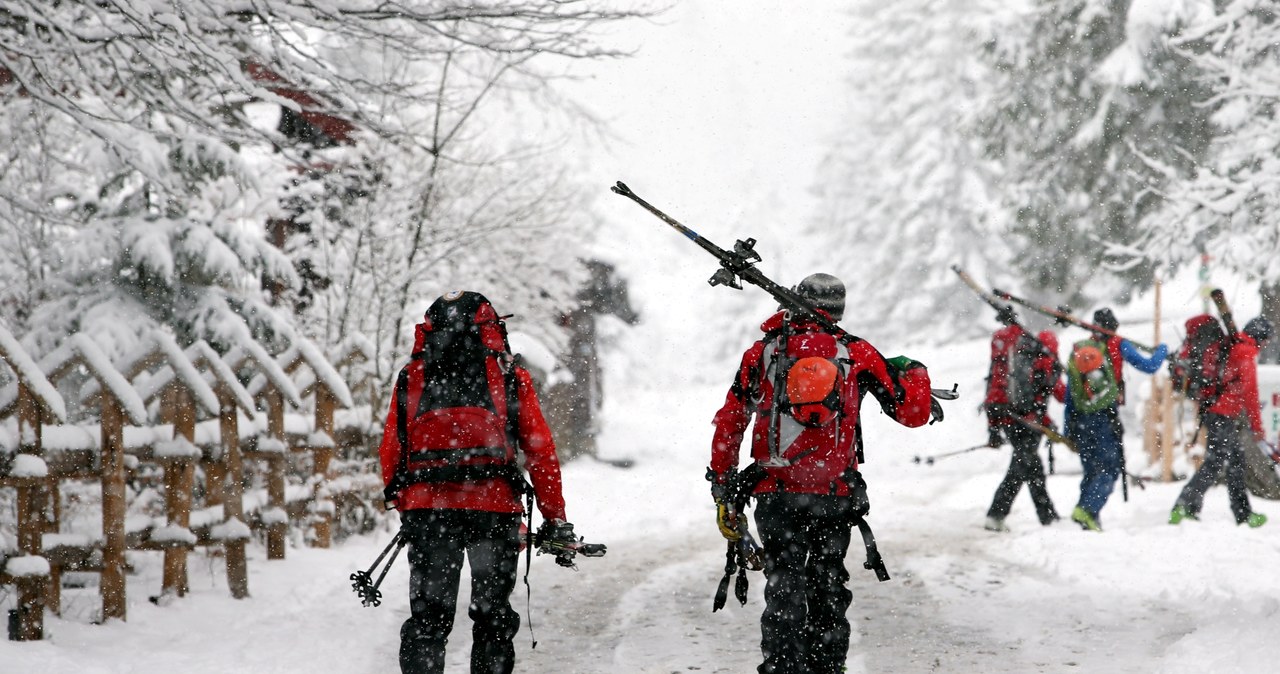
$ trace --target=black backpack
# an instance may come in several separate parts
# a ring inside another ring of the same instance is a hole
[[[1022,331],[1006,354],[1008,364],[1006,393],[1010,409],[1014,414],[1023,415],[1033,413],[1039,404],[1046,396],[1044,377],[1038,377],[1034,367],[1035,362],[1039,357],[1051,355],[1047,348],[1037,339],[1029,333]]]

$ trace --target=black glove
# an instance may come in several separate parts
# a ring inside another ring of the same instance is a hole
[[[989,431],[988,446],[993,448],[1000,447],[1004,441],[1001,433],[998,427],[989,427]]]
[[[604,555],[603,546],[584,546],[582,539],[575,534],[573,524],[561,520],[544,520],[535,536],[535,546],[540,554],[549,554],[554,555],[558,565],[569,568],[575,568],[574,558],[579,552],[583,552],[586,556],[600,556]],[[598,555],[593,548],[599,548]]]
[[[535,536],[535,546],[547,552],[552,552],[557,548],[571,547],[579,541],[574,532],[573,524],[562,520],[552,519],[545,520],[539,528]]]
[[[851,503],[851,514],[856,519],[861,519],[868,515],[870,506],[866,483],[859,471],[849,470],[844,474],[844,478],[849,488]]]

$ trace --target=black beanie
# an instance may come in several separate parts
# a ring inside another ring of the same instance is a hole
[[[1093,323],[1098,326],[1113,332],[1119,328],[1118,321],[1111,309],[1107,308],[1103,308],[1096,311],[1093,315]]]

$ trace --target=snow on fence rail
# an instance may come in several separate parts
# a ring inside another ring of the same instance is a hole
[[[156,550],[165,554],[161,595],[181,596],[187,592],[187,554],[199,545],[216,545],[224,549],[230,592],[237,598],[248,597],[245,545],[255,528],[265,532],[269,559],[283,559],[290,525],[314,527],[313,544],[326,548],[330,542],[337,501],[368,509],[382,487],[370,461],[333,461],[340,447],[367,457],[378,430],[368,406],[357,405],[334,364],[367,357],[367,349],[346,347],[331,363],[313,343],[300,339],[277,359],[256,343],[239,344],[223,357],[202,341],[183,349],[167,334],[158,331],[138,350],[113,363],[85,334],[72,335],[42,359],[33,359],[7,329],[0,325],[0,378],[8,380],[0,390],[0,487],[17,489],[17,546],[0,549],[0,583],[17,585],[18,597],[10,639],[42,639],[44,611],[60,612],[61,574],[68,569],[101,573],[102,618],[125,618],[125,550]],[[101,530],[84,533],[61,532],[61,482],[66,480],[94,480],[102,483]],[[128,514],[125,480],[155,480],[159,474],[164,501],[164,516]],[[88,379],[78,390],[78,407],[98,412],[96,424],[69,423],[68,408],[57,383],[69,383],[72,372]],[[263,486],[244,491],[246,466],[267,465]],[[311,468],[305,475],[286,476],[291,458],[309,456]],[[206,479],[205,500],[195,503],[197,470]],[[308,397],[313,401],[311,415],[287,413],[287,408],[302,410]],[[253,372],[249,387],[242,386],[236,373]],[[365,474],[345,474],[341,469],[360,465]]]

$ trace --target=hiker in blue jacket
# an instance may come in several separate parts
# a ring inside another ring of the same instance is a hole
[[[1159,343],[1150,357],[1144,357],[1132,343],[1114,334],[1119,322],[1110,309],[1104,308],[1094,312],[1093,323],[1108,332],[1094,332],[1089,339],[1076,343],[1068,363],[1068,390],[1065,415],[1066,434],[1073,441],[1080,456],[1083,469],[1080,498],[1070,517],[1085,530],[1101,532],[1100,513],[1114,489],[1115,482],[1124,473],[1123,428],[1119,416],[1119,407],[1125,403],[1125,385],[1122,365],[1127,362],[1141,372],[1151,374],[1158,370],[1167,356],[1167,346]]]

